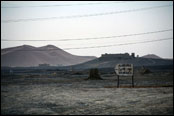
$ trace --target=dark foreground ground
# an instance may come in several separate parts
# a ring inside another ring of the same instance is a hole
[[[80,115],[84,114],[88,115],[92,114],[103,115],[125,115],[130,114],[157,115],[173,115],[173,71],[158,71],[151,73],[142,75],[136,71],[134,78],[135,82],[135,86],[133,89],[131,86],[131,77],[120,77],[120,88],[117,88],[117,79],[114,73],[101,73],[101,77],[105,80],[85,80],[88,76],[88,72],[82,73],[84,72],[54,72],[47,74],[24,74],[14,75],[16,74],[1,75],[1,114],[5,115],[22,114],[37,114],[41,115],[45,114],[51,114],[64,115],[75,114]]]

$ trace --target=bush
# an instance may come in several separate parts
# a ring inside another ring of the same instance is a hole
[[[93,68],[95,69],[90,69],[90,71],[88,79],[93,80],[102,80],[102,78],[100,76],[97,68]]]
[[[142,75],[152,73],[151,71],[143,66],[140,72]]]

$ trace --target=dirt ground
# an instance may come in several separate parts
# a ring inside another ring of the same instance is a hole
[[[117,88],[117,77],[113,74],[102,74],[101,77],[105,80],[84,80],[89,76],[86,74],[80,74],[74,75],[66,74],[62,75],[56,74],[48,77],[43,75],[27,76],[28,75],[22,76],[6,76],[5,78],[1,76],[1,114],[5,115],[24,114],[35,114],[44,115],[48,114],[63,115],[92,115],[90,114],[99,115],[163,115],[173,115],[173,71],[171,72],[162,72],[146,74],[145,75],[137,74],[134,76],[135,86],[133,89],[131,86],[131,77],[120,77],[120,86],[121,87]]]

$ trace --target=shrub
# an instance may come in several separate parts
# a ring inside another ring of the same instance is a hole
[[[90,69],[90,71],[88,79],[93,80],[102,80],[102,78],[100,76],[97,68],[93,68],[95,69]]]

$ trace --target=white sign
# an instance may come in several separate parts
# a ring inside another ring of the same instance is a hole
[[[117,64],[115,67],[115,71],[118,76],[133,76],[133,64]]]

